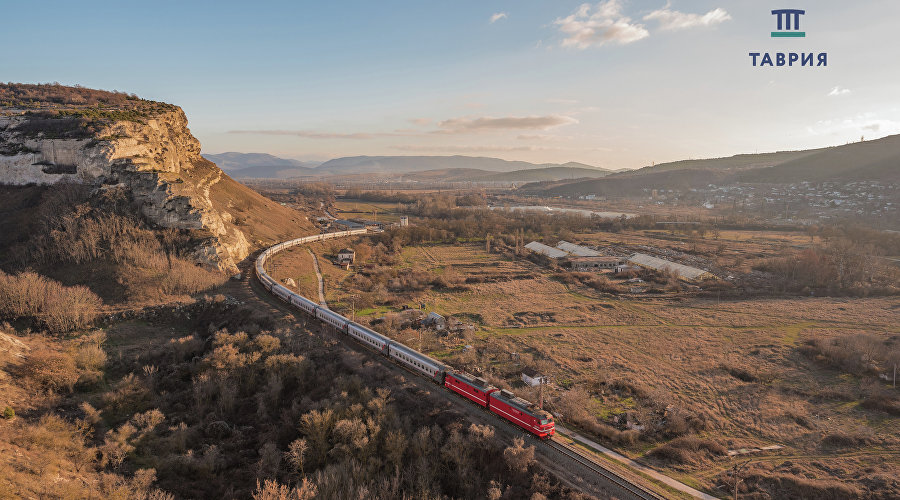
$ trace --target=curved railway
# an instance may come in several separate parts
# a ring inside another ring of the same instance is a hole
[[[274,255],[289,248],[330,239],[366,234],[366,229],[359,229],[307,236],[279,243],[261,252],[256,260],[254,268],[256,276],[264,288],[291,307],[300,310],[352,338],[365,347],[389,358],[398,365],[425,377],[503,419],[507,425],[513,425],[524,430],[541,439],[540,445],[561,455],[602,480],[606,488],[614,491],[618,498],[630,498],[642,500],[665,498],[582,454],[573,448],[551,439],[555,425],[551,416],[531,403],[516,396],[508,391],[495,388],[482,379],[463,372],[459,372],[413,349],[354,322],[320,304],[286,288],[269,275],[266,269],[266,262]]]

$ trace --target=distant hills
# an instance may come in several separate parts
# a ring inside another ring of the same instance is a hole
[[[214,162],[235,178],[281,178],[314,177],[369,178],[373,175],[422,182],[530,182],[582,178],[596,178],[611,174],[613,171],[575,162],[560,164],[538,164],[521,161],[511,161],[487,157],[451,156],[361,156],[337,158],[321,163],[286,159],[267,154],[230,152],[218,154],[204,154],[206,158]]]
[[[613,173],[600,179],[556,180],[536,182],[521,187],[524,192],[554,196],[575,196],[588,194],[609,195],[636,195],[647,189],[675,189],[682,190],[705,187],[710,184],[725,185],[739,182],[756,183],[832,182],[850,182],[868,180],[891,182],[900,181],[900,134],[879,139],[832,147],[807,150],[756,154],[744,154],[721,158],[677,161],[630,171]]]
[[[312,170],[322,162],[307,162],[298,160],[281,158],[269,154],[259,153],[249,153],[227,152],[218,154],[202,154],[205,158],[217,164],[220,168],[236,178],[288,178],[309,175]]]
[[[359,156],[339,158],[320,163],[280,158],[271,155],[254,153],[224,153],[204,156],[216,163],[235,178],[318,178],[354,182],[368,182],[374,179],[423,183],[454,182],[524,184],[520,189],[527,193],[556,196],[567,196],[589,194],[610,195],[626,195],[641,194],[646,189],[677,189],[681,190],[740,182],[759,183],[821,182],[825,181],[846,182],[865,180],[900,181],[900,134],[879,139],[826,148],[753,154],[741,154],[728,157],[677,161],[650,166],[635,170],[609,170],[574,162],[562,164],[539,164],[485,157],[455,156]]]
[[[367,173],[392,174],[441,170],[468,169],[473,169],[491,172],[509,172],[557,167],[567,167],[584,168],[592,170],[602,170],[588,165],[572,162],[564,164],[537,164],[521,161],[511,161],[487,157],[456,156],[362,156],[339,158],[327,161],[316,169],[321,172],[327,172],[332,175],[341,175]]]

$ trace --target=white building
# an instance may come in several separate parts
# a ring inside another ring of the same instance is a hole
[[[544,383],[545,385],[548,381],[548,377],[540,374],[532,368],[525,368],[522,372],[521,378],[523,382],[529,386],[534,387]]]

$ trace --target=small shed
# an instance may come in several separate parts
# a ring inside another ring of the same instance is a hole
[[[543,383],[546,384],[549,378],[544,375],[541,375],[538,371],[532,368],[528,367],[522,370],[521,378],[525,384],[529,386],[534,387],[539,385]]]
[[[340,265],[353,264],[355,260],[355,252],[353,249],[345,248],[338,251],[337,256],[337,263]]]
[[[442,330],[446,328],[446,319],[442,316],[434,312],[430,312],[423,320],[423,324],[426,326],[434,326],[438,330]]]

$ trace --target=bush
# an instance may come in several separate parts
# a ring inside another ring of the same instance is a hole
[[[61,333],[86,327],[93,323],[97,316],[102,303],[99,297],[85,287],[81,286],[66,287],[57,282],[32,272],[26,272],[15,275],[8,275],[0,271],[0,317],[7,319],[27,318],[54,333]]]
[[[886,391],[882,391],[868,396],[861,402],[860,406],[864,408],[884,412],[894,416],[900,417],[900,400],[892,393]]]
[[[6,406],[3,411],[3,418],[8,419],[13,419],[15,416],[15,411],[10,406]]]
[[[79,373],[74,359],[69,355],[42,348],[31,353],[23,365],[25,377],[38,386],[49,391],[57,392],[64,390],[71,392],[79,377]]]
[[[647,455],[660,460],[680,464],[695,464],[707,458],[711,458],[717,456],[724,456],[727,452],[726,448],[719,444],[707,439],[703,439],[693,435],[675,439],[650,451]]]

